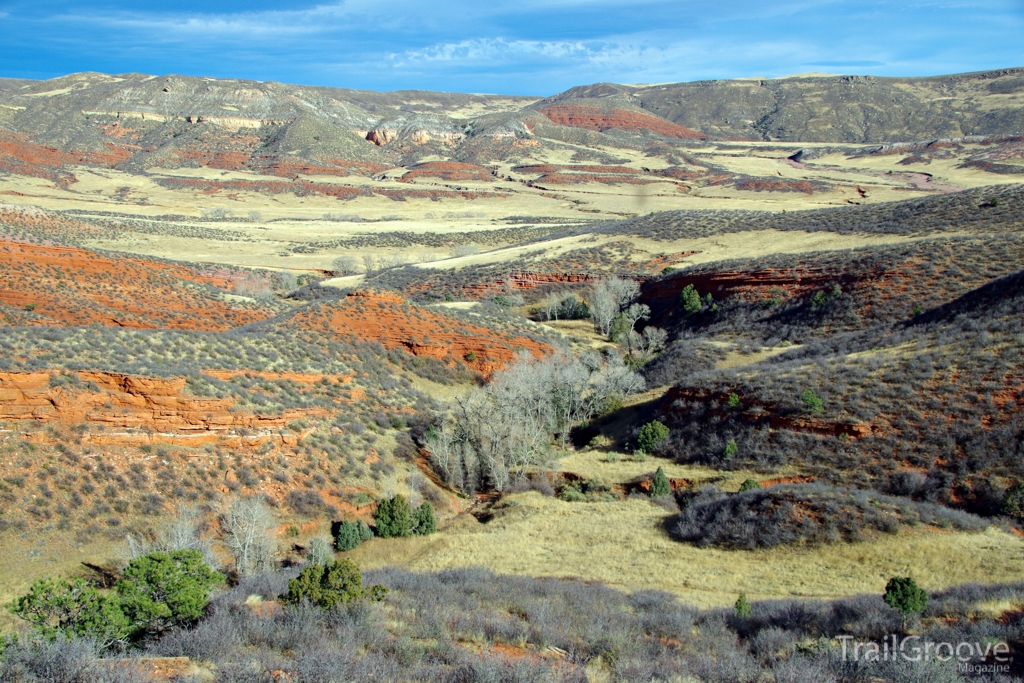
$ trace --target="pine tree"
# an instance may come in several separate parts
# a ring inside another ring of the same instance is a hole
[[[691,316],[695,314],[700,313],[703,307],[703,303],[693,284],[688,284],[682,291],[680,297],[684,312],[687,316]]]
[[[740,617],[748,617],[752,614],[752,609],[746,597],[745,593],[741,593],[734,605],[736,615]]]
[[[403,495],[397,495],[389,500],[382,500],[378,505],[375,515],[376,528],[375,533],[380,538],[403,537],[408,536],[412,533],[413,523],[413,510]]]
[[[662,467],[659,467],[654,475],[651,483],[650,494],[651,498],[658,498],[666,496],[671,493],[671,486],[669,481],[664,472]]]
[[[414,533],[418,535],[429,535],[435,533],[437,530],[434,508],[430,502],[423,502],[416,510],[414,514],[415,520],[415,526]]]

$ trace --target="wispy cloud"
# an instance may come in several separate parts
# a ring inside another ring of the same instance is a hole
[[[48,3],[10,5],[11,0],[2,0],[5,40],[0,42],[0,62],[7,75],[54,75],[87,69],[112,72],[187,73],[380,89],[417,88],[543,93],[594,81],[647,82],[797,73],[819,67],[862,70],[881,75],[911,75],[992,68],[1019,63],[1019,37],[1024,27],[1023,0],[910,0],[906,4],[882,0],[735,0],[713,4],[703,0],[527,0],[484,2],[477,0],[330,0],[314,5],[273,6],[266,0],[254,0],[247,11],[226,11],[214,0],[202,7],[197,0],[185,0],[184,10],[169,10],[152,0],[78,0],[71,10],[53,11]]]

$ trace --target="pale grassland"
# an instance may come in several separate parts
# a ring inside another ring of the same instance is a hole
[[[762,361],[798,347],[801,345],[791,345],[787,347],[779,346],[768,348],[763,348],[759,351],[744,353],[734,349],[728,351],[726,356],[716,363],[716,367],[720,369],[740,368],[756,364]],[[719,342],[715,344],[733,348],[734,345],[728,342]]]
[[[486,525],[465,513],[446,525],[435,537],[371,541],[348,554],[364,568],[396,564],[413,569],[427,570],[478,565],[498,572],[534,576],[574,577],[600,581],[629,590],[658,589],[675,593],[685,601],[700,606],[730,605],[742,591],[752,599],[799,597],[831,598],[867,592],[880,593],[891,576],[912,574],[926,589],[935,590],[966,582],[997,582],[1019,580],[1023,540],[994,528],[981,533],[916,530],[881,536],[863,543],[746,551],[700,549],[672,540],[664,528],[667,511],[643,499],[631,499],[610,503],[569,503],[532,492],[510,496]]]
[[[696,187],[686,194],[677,190],[683,186],[665,182],[646,185],[606,184],[554,185],[545,190],[516,181],[446,181],[425,177],[409,183],[360,177],[310,176],[303,178],[321,183],[360,188],[470,190],[480,194],[479,198],[412,198],[398,202],[379,195],[344,201],[321,195],[299,196],[289,192],[271,195],[235,190],[209,194],[199,190],[171,190],[156,183],[158,177],[285,182],[288,178],[206,168],[150,169],[149,175],[134,175],[111,169],[72,167],[78,181],[65,188],[45,179],[11,175],[6,178],[0,199],[17,204],[59,210],[88,210],[149,216],[175,214],[198,217],[204,209],[227,209],[244,218],[250,210],[261,213],[260,221],[218,221],[207,226],[244,232],[253,242],[198,240],[174,236],[172,229],[163,234],[127,233],[119,239],[88,242],[87,246],[124,250],[146,255],[179,258],[185,253],[193,260],[304,271],[328,269],[339,249],[303,254],[290,251],[295,245],[387,231],[451,233],[506,227],[506,216],[547,216],[563,219],[603,221],[638,214],[676,209],[718,209],[797,210],[826,206],[899,200],[930,194],[910,185],[907,173],[931,173],[936,184],[962,187],[1017,182],[1017,177],[987,173],[975,168],[957,168],[963,159],[935,160],[926,165],[899,166],[904,154],[851,158],[836,154],[810,161],[806,169],[795,167],[784,158],[800,148],[815,148],[818,144],[719,142],[696,145],[687,151],[741,174],[797,180],[818,180],[833,184],[834,190],[820,193],[741,191],[729,186]],[[748,233],[709,240],[637,245],[652,255],[675,251],[699,251],[677,265],[753,255],[855,247],[899,238],[817,235]],[[592,164],[595,151],[627,167],[655,169],[668,165],[668,160],[632,149],[540,144],[524,148],[524,159],[497,164],[498,175],[527,178],[510,170],[517,163]],[[444,249],[412,248],[404,252],[412,261],[428,261],[445,268],[516,258],[530,249],[497,250],[452,263]],[[370,220],[399,217],[385,222],[347,223],[322,220],[325,213],[342,213]],[[576,241],[532,247],[565,250]],[[400,249],[377,249],[374,256],[393,256]],[[573,161],[576,152],[583,152],[590,161]],[[399,176],[406,171],[397,167],[384,176]],[[360,258],[365,251],[355,249],[345,252]],[[868,191],[864,199],[857,188]]]
[[[33,532],[20,535],[10,532],[4,534],[0,559],[0,632],[8,631],[17,620],[5,609],[13,600],[26,592],[31,583],[44,576],[84,576],[90,573],[81,563],[86,562],[104,567],[114,560],[119,559],[124,547],[124,541],[101,540],[83,545],[75,544],[73,532],[52,530],[45,532]]]
[[[614,346],[603,336],[595,332],[593,323],[589,320],[552,320],[541,323],[539,325],[561,335],[575,346],[587,348],[600,349]]]
[[[559,471],[575,473],[585,478],[599,478],[605,485],[620,484],[651,476],[660,466],[668,477],[686,479],[697,485],[714,484],[727,491],[737,491],[742,483],[749,478],[760,480],[796,475],[799,471],[789,468],[775,472],[770,477],[750,470],[723,471],[710,467],[680,464],[658,457],[649,457],[643,461],[634,460],[631,455],[619,452],[596,449],[587,449],[574,452],[558,460],[555,466]]]

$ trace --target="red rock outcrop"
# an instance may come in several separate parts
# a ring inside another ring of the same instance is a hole
[[[613,109],[606,111],[594,106],[588,105],[559,104],[544,109],[539,112],[556,124],[596,131],[615,129],[634,132],[642,132],[647,131],[667,137],[683,139],[707,139],[704,134],[653,115],[621,109]]]
[[[311,411],[293,410],[276,415],[255,414],[235,409],[234,399],[197,398],[183,394],[186,378],[156,378],[97,371],[78,371],[70,374],[76,381],[68,383],[65,374],[60,382],[54,383],[49,372],[0,372],[0,421],[29,421],[85,423],[112,428],[144,430],[165,437],[206,435],[215,440],[236,430],[280,431],[291,421],[310,415]],[[101,432],[86,440],[103,441],[105,435]],[[138,433],[138,441],[154,440]]]

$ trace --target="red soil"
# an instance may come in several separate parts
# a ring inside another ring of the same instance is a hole
[[[417,178],[426,177],[439,178],[446,181],[483,181],[488,182],[493,181],[494,177],[489,169],[477,165],[457,162],[426,162],[411,166],[405,174],[400,178],[400,182],[411,182]]]
[[[784,298],[805,297],[839,282],[845,293],[868,278],[864,276],[852,276],[815,267],[800,266],[791,268],[750,271],[714,271],[648,282],[643,287],[643,299],[655,310],[655,314],[663,314],[673,308],[679,299],[679,295],[686,286],[692,284],[702,296],[710,292],[716,300],[729,296],[739,296],[748,301],[765,302],[778,295]],[[882,273],[872,276],[872,281],[881,278]]]
[[[548,347],[525,337],[509,335],[412,306],[397,294],[377,291],[352,293],[343,300],[301,310],[288,323],[292,326],[297,325],[321,331],[325,322],[337,336],[352,336],[361,341],[375,341],[390,349],[403,349],[414,355],[435,358],[449,363],[462,362],[472,369],[486,376],[504,367],[515,359],[520,350],[527,350],[537,358],[551,351]]]
[[[130,157],[132,152],[129,148],[108,143],[106,152],[64,152],[58,149],[35,144],[26,140],[23,136],[0,131],[0,170],[17,174],[54,180],[60,179],[73,181],[75,177],[62,170],[65,165],[77,164],[114,165]]]
[[[14,242],[0,242],[0,304],[28,310],[43,318],[42,324],[84,326],[93,324],[138,328],[164,328],[206,331],[223,331],[271,317],[274,311],[259,306],[230,303],[204,285],[222,281],[201,275],[184,266],[145,260],[137,257],[104,255],[73,247],[32,245]]]
[[[767,488],[771,486],[783,484],[799,484],[814,483],[814,476],[804,475],[805,476],[797,475],[796,476],[782,477],[761,481],[759,485],[763,488]]]
[[[705,135],[699,132],[676,124],[656,116],[648,114],[619,109],[604,111],[594,106],[561,104],[546,108],[540,113],[557,124],[572,127],[598,131],[614,129],[636,132],[647,131],[668,137],[683,139],[706,139]]]

